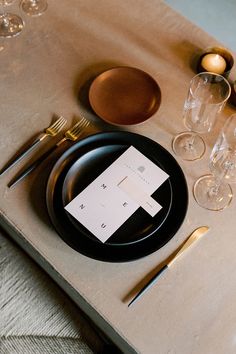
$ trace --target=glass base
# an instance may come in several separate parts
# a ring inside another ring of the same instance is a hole
[[[214,176],[210,175],[206,175],[201,177],[195,182],[193,190],[194,197],[197,203],[202,207],[209,210],[218,211],[225,209],[230,203],[232,199],[233,195],[232,189],[230,185],[226,183],[221,183],[217,189],[216,186],[216,180]]]
[[[24,26],[23,20],[17,15],[9,13],[4,13],[6,14],[0,14],[0,37],[12,37],[17,35],[20,34]]]
[[[48,5],[46,0],[22,0],[21,5],[22,10],[28,15],[31,16],[39,16],[45,12],[47,8]]]
[[[183,160],[193,161],[200,158],[204,155],[205,151],[205,145],[204,141],[200,136],[193,132],[185,132],[178,134],[174,139],[172,143],[172,148],[176,155],[180,156]]]

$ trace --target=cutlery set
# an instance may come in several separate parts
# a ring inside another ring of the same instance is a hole
[[[8,185],[9,188],[11,188],[28,175],[37,167],[58,147],[67,140],[75,142],[82,134],[85,128],[89,126],[90,122],[83,117],[74,125],[68,130],[64,133],[64,137],[38,158],[31,164],[26,168],[14,177]],[[4,166],[0,172],[0,176],[2,175],[24,158],[40,144],[45,138],[50,137],[54,137],[58,135],[66,125],[67,121],[64,117],[60,116],[53,124],[46,128],[44,132],[40,134],[35,140],[13,159]]]

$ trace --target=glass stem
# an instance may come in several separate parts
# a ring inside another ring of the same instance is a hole
[[[214,186],[210,187],[207,193],[207,194],[209,198],[210,199],[211,199],[216,196],[217,196],[220,186],[222,182],[223,181],[219,178],[218,177]]]
[[[195,135],[193,133],[192,136],[188,139],[187,140],[185,145],[185,149],[188,151],[190,151],[194,150]]]
[[[220,186],[222,185],[223,179],[224,179],[227,172],[227,169],[223,169],[222,173],[219,176],[215,177],[216,182],[215,183],[212,187],[210,187],[207,193],[209,198],[211,199],[213,197],[217,196],[219,191]]]

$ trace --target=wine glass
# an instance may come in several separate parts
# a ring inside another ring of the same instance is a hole
[[[22,9],[27,15],[32,16],[38,16],[43,14],[46,10],[48,5],[46,0],[22,0],[21,3],[21,7]]]
[[[5,37],[9,38],[17,35],[20,34],[24,26],[23,20],[18,15],[7,12],[6,13],[3,9],[0,15],[0,37]],[[15,0],[0,0],[0,4],[2,8],[7,5],[11,5]]]
[[[207,209],[216,211],[221,210],[228,206],[232,200],[233,194],[232,189],[229,183],[236,183],[236,114],[233,114],[225,123],[220,133],[211,153],[209,167],[212,174],[203,176],[196,181],[194,185],[193,191],[195,199],[199,205]]]
[[[223,108],[225,103],[230,96],[231,90],[230,84],[228,82],[223,76],[209,72],[203,72],[194,76],[190,82],[190,85],[187,97],[184,104],[183,116],[185,125],[189,130],[181,133],[176,136],[173,141],[172,144],[173,151],[183,159],[185,160],[192,161],[201,158],[205,151],[205,143],[202,137],[198,134],[210,132],[217,116]]]

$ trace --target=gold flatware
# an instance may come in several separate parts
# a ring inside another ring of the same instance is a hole
[[[0,170],[0,175],[1,175],[7,171],[25,157],[41,142],[47,137],[53,137],[57,135],[62,129],[65,125],[67,121],[63,116],[60,116],[51,126],[47,127],[44,131],[44,133],[41,133],[33,143],[29,145],[26,149],[19,154],[12,160],[8,163],[6,164],[2,170]]]
[[[189,247],[209,230],[209,226],[201,226],[192,232],[181,248],[174,257],[157,272],[150,280],[138,293],[130,302],[128,305],[128,307],[135,303],[147,290],[151,288],[163,272],[169,268]]]
[[[83,118],[78,122],[71,128],[64,133],[64,137],[47,151],[37,159],[28,167],[15,177],[8,185],[9,189],[10,188],[14,187],[17,183],[23,179],[28,175],[43,161],[54,151],[63,143],[68,140],[71,141],[76,141],[80,136],[83,133],[84,129],[88,127],[90,123],[87,119]]]

